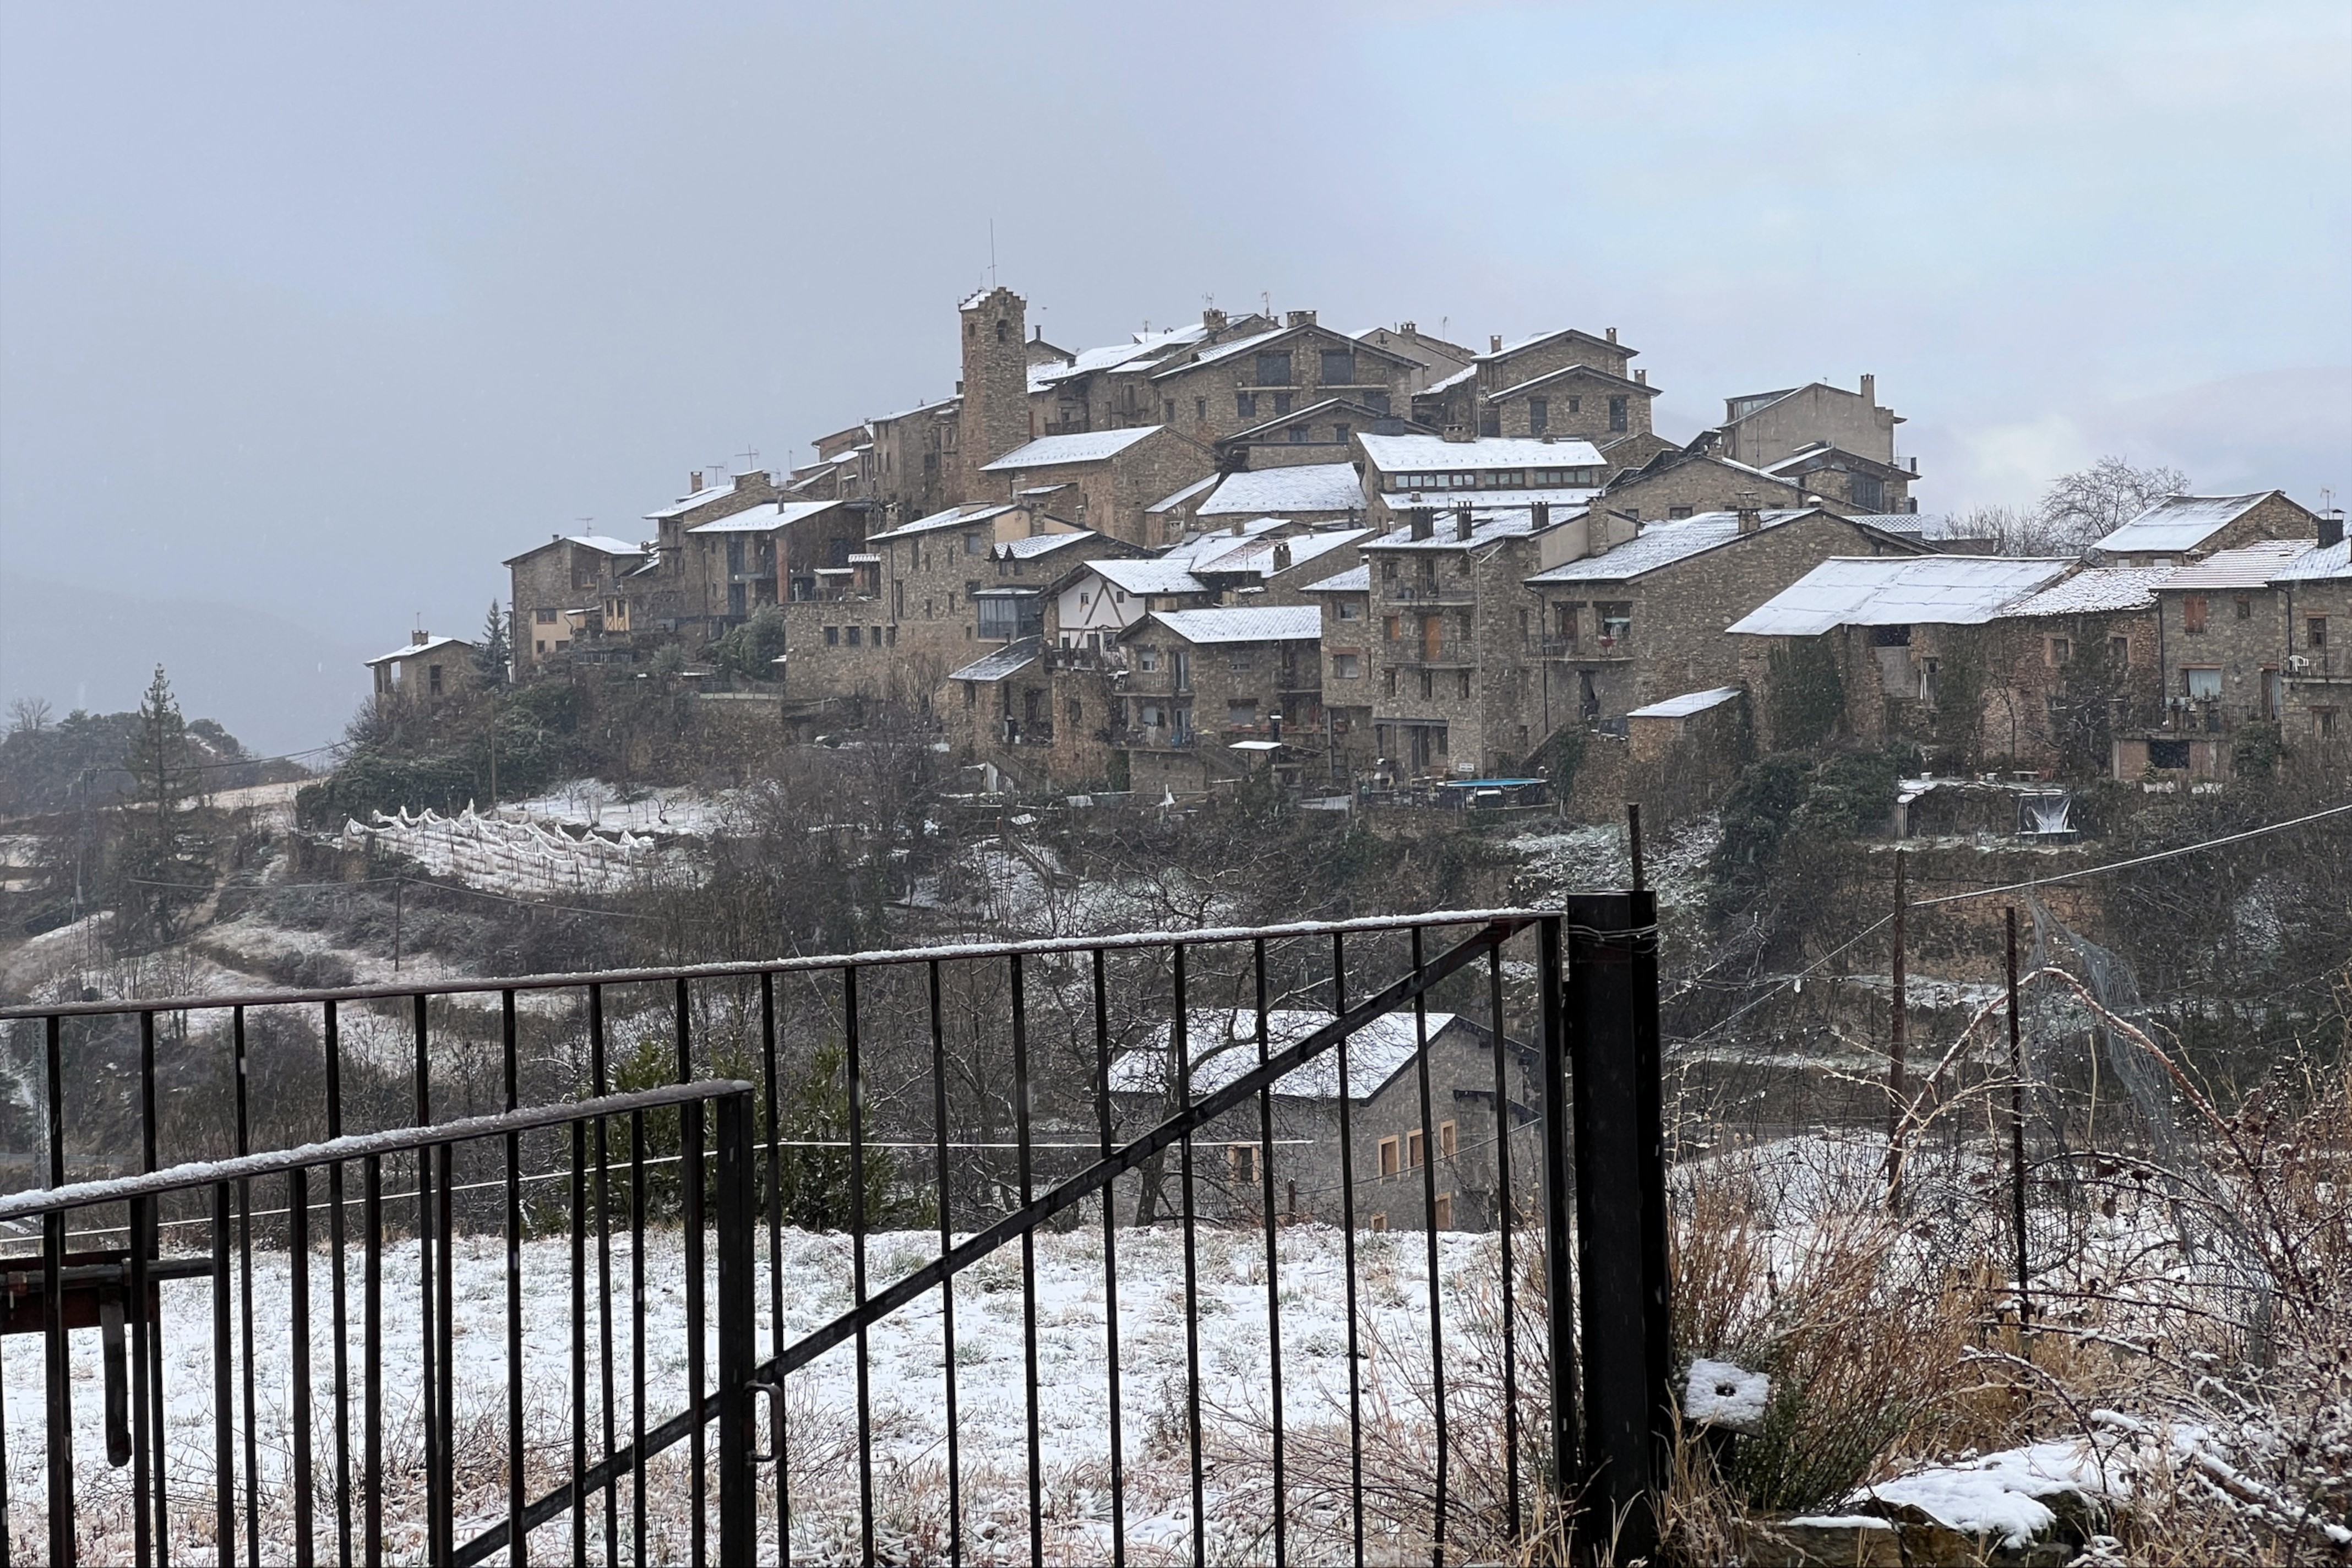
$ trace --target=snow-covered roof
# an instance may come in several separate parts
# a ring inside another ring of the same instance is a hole
[[[1804,468],[1826,459],[1844,459],[1884,473],[1908,477],[1908,472],[1898,465],[1866,457],[1838,447],[1832,442],[1818,441],[1763,466],[1763,471],[1776,478],[1789,479],[1790,470]]]
[[[1625,581],[1735,542],[1739,536],[1737,512],[1721,511],[1700,514],[1690,518],[1643,525],[1633,540],[1613,546],[1604,552],[1578,559],[1531,576],[1526,582],[1534,586],[1584,581]],[[1768,529],[1819,511],[1817,508],[1766,510],[1760,513],[1761,527]]]
[[[1723,687],[1678,695],[1629,711],[1625,717],[1674,719],[1688,717],[1734,700],[1741,696],[1742,689],[1736,687]]]
[[[768,502],[695,526],[687,531],[694,534],[768,531],[792,524],[845,503],[838,500],[783,503]]]
[[[2231,589],[2264,587],[2284,570],[2292,566],[2316,547],[2308,540],[2269,540],[2217,552],[2203,560],[2168,571],[2159,585],[2166,590]]]
[[[1604,491],[1596,488],[1553,488],[1536,489],[1486,489],[1454,491],[1387,492],[1390,510],[1399,513],[1418,507],[1427,507],[1442,516],[1467,502],[1479,513],[1514,509],[1524,510],[1539,502],[1550,507],[1554,522],[1583,510]]]
[[[731,481],[709,484],[658,510],[645,514],[649,520],[665,520],[681,515],[687,511],[735,493],[735,488]]]
[[[463,639],[448,636],[433,636],[421,642],[415,642],[382,655],[362,661],[365,667],[373,667],[404,659],[445,648],[453,645],[471,649],[474,645]]]
[[[2013,603],[2000,612],[2001,618],[2112,612],[2153,607],[2157,603],[2154,587],[2174,570],[2167,567],[2105,567],[2089,569]]]
[[[1193,575],[1183,562],[1154,558],[1138,559],[1097,560],[1085,563],[1088,570],[1120,590],[1136,595],[1209,593],[1209,586]]]
[[[900,525],[896,528],[868,536],[868,542],[896,539],[935,531],[981,522],[1016,510],[1010,504],[975,506],[957,505]]]
[[[914,416],[955,406],[961,401],[960,396],[950,396],[896,412],[874,416],[866,422],[869,426],[889,423]]]
[[[1190,484],[1145,508],[1147,515],[1160,513],[1175,509],[1186,501],[1213,488],[1218,482],[1220,476],[1213,474]]]
[[[1237,1079],[1258,1064],[1255,1010],[1195,1008],[1187,1011],[1186,1043],[1191,1062],[1190,1087],[1195,1097],[1214,1092]],[[1348,1089],[1350,1100],[1366,1100],[1414,1058],[1422,1034],[1412,1013],[1392,1013],[1375,1017],[1349,1037]],[[1127,1051],[1111,1063],[1107,1087],[1115,1093],[1161,1093],[1172,1087],[1175,1065],[1171,1050],[1172,1029],[1163,1023],[1150,1045]],[[1275,1083],[1274,1093],[1299,1098],[1334,1099],[1340,1088],[1337,1043]],[[1273,1054],[1302,1041],[1334,1021],[1332,1014],[1312,1009],[1270,1009],[1267,1016],[1267,1050]],[[1433,1041],[1457,1019],[1453,1012],[1426,1013],[1426,1037]]]
[[[1623,386],[1633,391],[1654,395],[1659,390],[1643,381],[1633,380],[1606,370],[1579,363],[1550,371],[1486,395],[1487,400],[1493,402],[1521,395],[1548,383],[1573,376],[1586,376]]]
[[[1197,644],[1318,640],[1321,633],[1321,610],[1316,605],[1236,608],[1221,607],[1155,612],[1151,617],[1187,640]]]
[[[1530,348],[1564,337],[1579,337],[1601,346],[1633,356],[1638,351],[1623,348],[1611,340],[1598,337],[1581,329],[1564,327],[1543,331],[1505,344],[1501,348],[1477,357],[1481,362],[1491,362],[1507,358]]]
[[[1034,534],[994,545],[992,552],[997,559],[1013,560],[1033,559],[1097,537],[1093,531],[1079,530],[1071,531]]]
[[[1197,323],[1186,327],[1136,334],[1128,342],[1077,352],[1067,363],[1031,367],[1029,380],[1033,390],[1089,373],[1139,370],[1150,366],[1170,352],[1207,335],[1205,327]]]
[[[2332,546],[2314,545],[2300,557],[2277,570],[2273,575],[2272,581],[2286,583],[2352,579],[2352,541],[2340,541]]]
[[[1372,467],[1384,473],[1413,471],[1476,471],[1501,468],[1602,467],[1601,454],[1590,442],[1574,437],[1548,441],[1539,437],[1486,437],[1466,442],[1451,442],[1435,436],[1386,436],[1360,434],[1357,437]]]
[[[1179,368],[1189,369],[1219,362],[1255,348],[1274,339],[1300,329],[1289,327],[1278,327],[1206,349]]]
[[[1295,526],[1286,519],[1275,517],[1260,517],[1237,520],[1211,531],[1193,534],[1160,552],[1160,560],[1182,563],[1188,567],[1232,550],[1240,540]]]
[[[1479,372],[1475,363],[1429,384],[1425,390],[1432,393],[1447,390],[1456,385],[1474,380]]]
[[[999,680],[1015,673],[1039,658],[1042,647],[1042,637],[1030,636],[1016,640],[950,675],[951,680],[986,682]]]
[[[1120,429],[1039,437],[982,467],[983,472],[1009,471],[1108,460],[1162,429],[1159,425]]]
[[[1366,505],[1361,479],[1350,463],[1293,466],[1239,472],[1226,477],[1213,497],[1199,505],[1195,514],[1202,517],[1237,515],[1254,517],[1285,514],[1360,510]]]
[[[1204,574],[1250,573],[1263,578],[1274,575],[1279,569],[1276,563],[1276,553],[1286,550],[1290,567],[1302,564],[1329,552],[1369,537],[1372,531],[1365,528],[1312,532],[1277,538],[1256,538],[1239,542],[1234,549],[1212,558],[1197,561],[1191,570]]]
[[[1416,540],[1402,528],[1364,542],[1360,547],[1367,552],[1441,552],[1466,550],[1507,539],[1528,537],[1536,532],[1531,508],[1524,507],[1473,507],[1471,536],[1466,542],[1457,535],[1454,509],[1449,508],[1437,517],[1430,538]],[[1545,526],[1546,532],[1580,514],[1571,507],[1553,510]]]
[[[2097,542],[2095,548],[2110,552],[2179,552],[2191,550],[2278,491],[2265,491],[2234,496],[2173,496],[2157,502]]]
[[[503,561],[500,564],[510,565],[555,544],[571,544],[593,550],[610,555],[642,555],[648,552],[646,545],[630,543],[605,536],[583,535],[580,536],[559,536]]]
[[[1819,564],[1799,581],[1727,627],[1730,632],[1769,636],[1815,636],[1841,626],[1983,624],[2021,597],[2050,585],[2074,565],[2073,559],[1929,555],[1926,556],[1832,558]]]
[[[1980,531],[1971,531],[1962,526],[1968,520],[1966,514],[1916,512],[1900,512],[1889,514],[1857,514],[1851,521],[1887,532],[1916,539],[1923,542],[1933,542],[1961,539],[1977,539],[1989,537]]]
[[[1369,593],[1370,587],[1369,564],[1360,566],[1301,586],[1298,591],[1306,593]]]

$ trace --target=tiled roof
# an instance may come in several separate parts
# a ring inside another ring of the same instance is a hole
[[[2074,565],[2073,559],[1929,555],[1926,556],[1832,558],[1728,627],[1730,632],[1770,636],[1814,636],[1842,626],[1982,624],[2021,597],[2050,585]]]
[[[1589,442],[1576,437],[1547,441],[1539,437],[1486,437],[1465,442],[1450,442],[1434,436],[1382,436],[1365,434],[1356,437],[1372,467],[1385,473],[1410,471],[1474,471],[1498,468],[1601,467],[1604,462],[1599,451]]]
[[[2173,571],[2166,567],[2108,567],[2088,569],[2010,605],[2000,613],[2002,618],[2109,612],[2152,607],[2156,605],[2155,586]]]
[[[982,467],[983,472],[1009,471],[1108,460],[1159,431],[1162,426],[1153,426],[1039,437]]]
[[[2165,590],[2263,588],[2283,571],[2292,568],[2316,547],[2310,540],[2271,540],[2220,552],[2203,560],[2170,570],[2158,586]]]
[[[1301,586],[1298,591],[1306,593],[1343,592],[1368,593],[1370,587],[1369,564],[1360,566]]]
[[[1365,503],[1362,482],[1351,463],[1296,466],[1244,471],[1227,476],[1213,496],[1195,509],[1199,517],[1258,517],[1298,513],[1361,510]]]
[[[1016,510],[1009,504],[977,506],[958,505],[867,537],[869,542],[901,538],[983,521]]]
[[[1188,485],[1146,508],[1147,515],[1174,510],[1187,500],[1213,488],[1218,483],[1220,476],[1213,474]]]
[[[784,503],[768,502],[694,527],[687,531],[694,534],[767,531],[791,524],[845,503],[837,500]]]
[[[448,636],[435,636],[421,643],[413,643],[392,651],[362,661],[365,667],[373,667],[441,649],[455,645],[470,649],[474,645],[459,638]]]
[[[1262,578],[1276,574],[1275,556],[1278,551],[1287,551],[1291,566],[1304,563],[1322,554],[1370,537],[1371,530],[1351,529],[1303,533],[1276,538],[1261,537],[1244,541],[1222,554],[1196,560],[1191,570],[1197,573],[1216,574],[1251,573]]]
[[[1198,644],[1272,641],[1317,640],[1321,635],[1321,611],[1318,606],[1221,607],[1157,612],[1151,616],[1187,640]]]
[[[1097,560],[1085,563],[1088,570],[1118,588],[1135,595],[1209,593],[1210,586],[1193,575],[1183,562],[1148,558],[1142,559]]]
[[[1902,535],[1927,542],[1988,537],[1982,533],[1967,531],[1962,526],[1967,521],[1967,514],[1916,512],[1900,512],[1889,514],[1862,514],[1853,516],[1851,521],[1890,533]]]
[[[2303,555],[2273,574],[2272,581],[2291,583],[2310,581],[2342,580],[2352,576],[2352,542],[2341,541],[2331,546],[2314,546]]]
[[[651,520],[664,520],[681,515],[688,510],[708,504],[736,492],[730,481],[712,484],[677,500],[668,506],[645,515]]]
[[[1078,531],[1034,534],[996,544],[992,552],[998,558],[1009,560],[1033,559],[1096,537],[1092,531]]]

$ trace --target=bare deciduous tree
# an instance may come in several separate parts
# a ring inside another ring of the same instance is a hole
[[[2181,471],[2165,467],[2135,468],[2120,456],[2104,456],[2089,468],[2059,477],[2043,495],[2034,517],[2049,546],[2067,552],[2084,550],[2158,500],[2185,491],[2189,481]]]

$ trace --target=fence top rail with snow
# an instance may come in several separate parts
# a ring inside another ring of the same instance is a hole
[[[556,1103],[404,1129],[344,1136],[274,1152],[184,1163],[131,1176],[83,1182],[0,1196],[0,1223],[285,1173],[297,1169],[310,1169],[651,1110],[755,1091],[751,1082],[735,1079],[705,1079],[637,1091]]]
[[[1515,934],[1546,918],[1547,912],[1520,907],[1287,923],[1269,926],[1163,930],[986,943],[970,943],[659,967],[303,989],[277,989],[163,997],[0,1005],[0,1022],[78,1016],[135,1015],[433,996],[530,992],[776,975],[1008,957],[1221,944],[1470,925],[1493,925]]]

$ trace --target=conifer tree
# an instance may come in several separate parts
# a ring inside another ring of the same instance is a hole
[[[138,710],[138,721],[123,763],[133,780],[121,868],[122,911],[142,935],[163,942],[172,938],[186,908],[200,900],[211,882],[209,844],[186,810],[196,781],[189,762],[185,722],[163,668],[159,665]]]
[[[486,688],[503,685],[507,681],[511,651],[505,614],[495,598],[490,604],[473,657],[474,667],[480,684]]]

